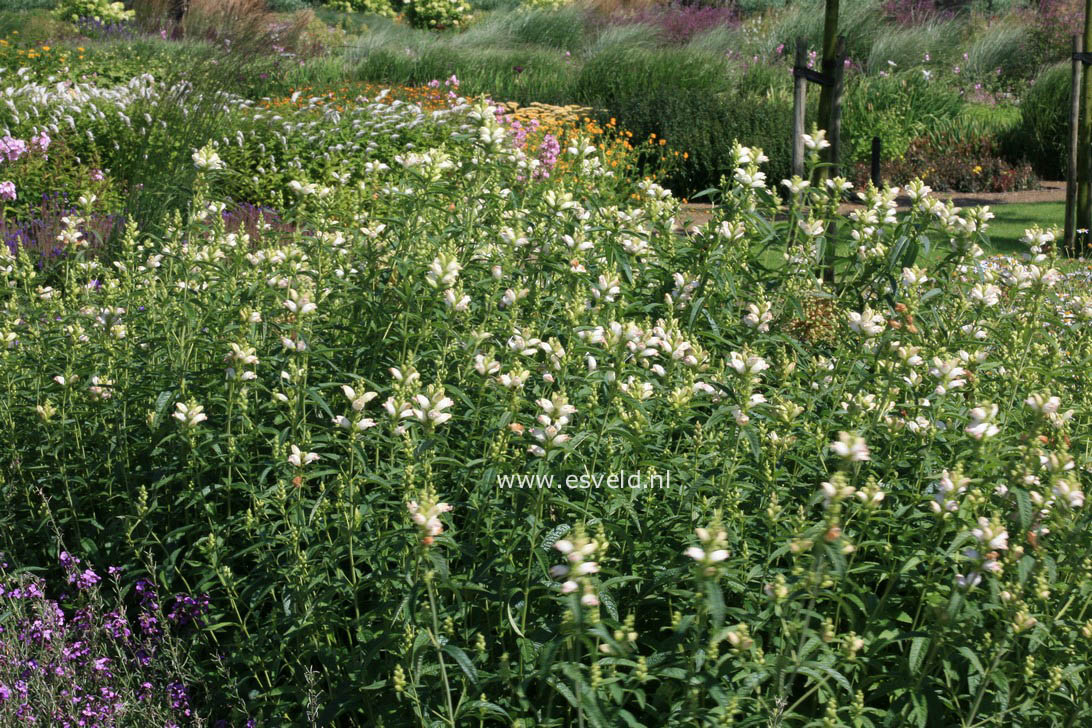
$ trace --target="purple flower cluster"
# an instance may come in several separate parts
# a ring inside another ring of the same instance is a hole
[[[209,597],[206,593],[196,597],[184,594],[175,594],[173,606],[166,616],[173,623],[182,626],[192,622],[200,627],[200,617],[209,611],[210,604]]]
[[[18,222],[11,216],[0,218],[0,242],[5,243],[11,252],[17,254],[21,247],[38,258],[39,266],[43,266],[48,259],[59,258],[64,252],[57,244],[57,236],[65,226],[61,218],[73,215],[84,217],[86,221],[81,230],[85,238],[91,240],[94,247],[98,241],[105,240],[125,222],[121,215],[83,215],[79,209],[71,205],[67,194],[43,195],[40,209],[35,211],[35,217],[26,222]],[[0,195],[4,184],[0,183]]]
[[[611,25],[643,24],[658,28],[664,41],[679,44],[687,43],[696,35],[714,28],[727,26],[734,27],[740,23],[739,9],[731,5],[717,7],[680,4],[676,1],[666,5],[653,5],[636,12],[622,11],[614,13],[609,19]]]
[[[134,634],[121,604],[108,612],[102,605],[99,576],[78,558],[62,550],[58,559],[82,606],[69,610],[62,606],[66,597],[55,599],[46,596],[46,583],[40,577],[8,577],[0,570],[0,614],[6,615],[0,634],[0,726],[45,725],[72,728],[79,726],[109,728],[146,717],[146,725],[188,725],[196,717],[187,685],[172,673],[164,659],[159,659],[161,632]],[[178,594],[169,619],[182,625],[195,620],[208,609],[208,597]],[[150,581],[142,580],[136,586],[143,618],[159,609],[159,599]],[[113,568],[108,571],[116,579],[121,570]]]
[[[540,166],[536,171],[536,175],[541,178],[549,178],[550,172],[556,165],[560,151],[560,144],[557,138],[551,134],[546,134],[543,139],[538,148],[538,159]]]
[[[23,155],[28,153],[29,149],[26,141],[9,136],[5,136],[0,139],[0,156],[3,156],[7,161],[12,162],[16,161]]]
[[[44,155],[52,141],[45,131],[31,138],[29,145],[25,140],[6,135],[0,138],[0,161],[15,162],[25,155],[30,154],[34,147]],[[17,200],[17,188],[12,180],[0,181],[0,202]]]

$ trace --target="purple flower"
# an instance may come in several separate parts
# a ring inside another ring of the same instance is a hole
[[[10,699],[12,694],[11,689],[6,685],[0,683],[0,702],[4,702]]]
[[[16,161],[29,150],[25,141],[8,136],[4,136],[0,141],[0,153],[7,157],[8,161]]]
[[[43,153],[47,150],[51,143],[51,139],[46,132],[42,131],[38,136],[31,137],[31,143],[39,148]]]
[[[192,621],[197,621],[201,615],[208,611],[209,605],[209,598],[207,594],[196,597],[183,594],[177,594],[173,606],[167,617],[172,623],[184,625]]]
[[[104,179],[104,175],[101,170],[96,168],[91,170],[90,177],[92,181],[101,181]]]
[[[14,183],[11,181],[0,182],[0,200],[13,201],[17,199],[16,189]]]

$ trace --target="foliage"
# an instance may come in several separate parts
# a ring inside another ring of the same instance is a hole
[[[696,5],[684,5],[674,2],[668,5],[654,6],[635,11],[622,11],[614,13],[608,20],[613,24],[641,24],[656,27],[665,42],[680,44],[688,42],[696,35],[718,27],[735,25],[739,23],[739,10],[733,6],[703,7]]]
[[[881,76],[862,77],[850,85],[845,96],[843,111],[843,133],[846,139],[846,161],[862,161],[869,158],[872,138],[878,135],[882,140],[886,157],[899,158],[905,154],[911,142],[937,123],[956,116],[960,109],[961,103],[958,93],[953,87],[938,80],[928,78],[918,70]]]
[[[432,30],[454,29],[466,24],[471,18],[469,5],[462,0],[404,0],[402,11],[409,23],[415,27]]]
[[[966,192],[1008,192],[1037,187],[1038,181],[1027,162],[1015,166],[1001,158],[991,136],[970,134],[963,126],[942,130],[936,130],[911,142],[905,154],[883,166],[884,182],[894,185],[904,185],[914,179],[920,179],[935,190]],[[861,163],[857,169],[857,180],[862,184],[868,179],[869,165]]]
[[[134,11],[125,9],[123,2],[112,2],[108,0],[60,0],[53,13],[59,18],[75,22],[83,18],[90,18],[104,22],[120,22],[132,19],[135,15]]]
[[[358,12],[371,14],[388,17],[395,17],[395,12],[389,0],[343,0],[339,3],[333,2],[327,3],[328,7],[339,9],[345,12]]]
[[[12,574],[8,563],[0,563],[0,609],[5,627],[0,636],[0,718],[8,725],[52,724],[73,725],[95,721],[97,726],[196,725],[191,689],[185,681],[193,669],[181,632],[193,632],[207,606],[207,597],[178,594],[162,605],[154,582],[144,578],[133,581],[120,568],[110,566],[105,579],[81,559],[61,550],[59,558],[67,583],[51,587],[41,578],[26,573]]]
[[[786,207],[763,177],[758,150],[733,146],[711,221],[686,237],[674,231],[678,200],[659,184],[630,178],[589,135],[548,142],[489,106],[461,99],[461,79],[447,79],[434,112],[384,95],[347,106],[346,96],[258,103],[232,98],[227,127],[186,151],[196,181],[185,208],[95,251],[81,209],[61,230],[64,252],[47,272],[21,251],[6,264],[0,376],[2,544],[24,563],[52,564],[53,522],[89,561],[139,569],[150,553],[166,590],[209,594],[208,648],[193,652],[205,675],[248,696],[247,713],[270,724],[428,725],[437,714],[450,725],[495,718],[549,725],[765,723],[777,711],[789,722],[969,724],[1008,708],[1017,724],[1082,723],[1090,714],[1084,655],[1069,648],[1088,627],[1089,561],[1086,454],[1071,445],[1086,435],[1089,304],[1075,295],[1044,251],[1051,234],[1031,231],[1034,261],[980,262],[987,210],[954,211],[911,185],[912,210],[898,217],[892,192],[865,191],[866,214],[839,215],[848,190],[841,180],[815,191],[799,180]],[[74,113],[78,129],[117,127],[118,111],[137,121],[163,89],[146,79],[119,91],[99,90],[81,114],[40,89],[14,96],[17,111],[43,102],[42,114]],[[684,54],[673,56],[680,87],[696,95],[709,84]],[[187,141],[200,135],[182,122],[201,111],[198,95],[176,98],[191,114],[159,115]],[[262,195],[272,203],[228,227],[229,200]],[[231,697],[209,691],[204,709],[247,717]],[[814,267],[828,244],[837,247],[832,284]],[[647,66],[640,76],[659,102],[660,68]],[[639,474],[646,488],[615,487],[622,473]]]
[[[1018,131],[1008,142],[1009,154],[1027,159],[1038,174],[1048,179],[1060,179],[1065,177],[1068,154],[1069,113],[1071,105],[1071,63],[1062,63],[1045,70],[1035,79],[1021,105],[1021,125]]]

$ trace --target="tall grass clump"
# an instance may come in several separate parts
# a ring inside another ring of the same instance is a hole
[[[1029,24],[1018,18],[1004,22],[998,22],[977,33],[965,51],[966,56],[961,63],[963,70],[974,76],[982,77],[995,74],[995,70],[1000,68],[1004,77],[1010,79],[1027,78],[1034,75],[1035,61]]]
[[[961,34],[959,25],[954,21],[938,19],[919,25],[887,30],[874,36],[864,59],[868,73],[892,72],[892,61],[895,69],[905,69],[920,66],[926,63],[926,54],[933,61],[944,63],[955,61],[960,56]]]
[[[1068,155],[1068,123],[1071,98],[1071,63],[1062,63],[1046,69],[1037,76],[1021,103],[1021,123],[1017,134],[1008,143],[1009,155],[1026,158],[1040,175],[1048,179],[1064,179]]]

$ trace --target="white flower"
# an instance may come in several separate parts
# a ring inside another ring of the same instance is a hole
[[[426,536],[436,536],[443,532],[443,525],[439,518],[439,514],[451,511],[453,507],[446,503],[441,502],[428,505],[423,508],[415,501],[410,500],[407,504],[407,509],[411,515],[411,520],[420,527]]]
[[[808,150],[816,151],[825,149],[831,147],[830,143],[825,138],[826,130],[817,130],[814,135],[802,134],[802,138],[805,146]]]
[[[195,150],[191,157],[195,165],[198,169],[210,171],[215,171],[224,169],[224,164],[214,149],[211,145],[207,145],[199,150]]]
[[[417,406],[411,409],[412,416],[424,424],[439,425],[451,419],[452,415],[444,410],[449,409],[455,402],[445,395],[443,388],[436,388],[430,395],[418,394],[412,399]]]
[[[999,427],[992,422],[998,412],[998,407],[995,403],[973,408],[970,413],[971,421],[965,431],[973,438],[977,440],[981,440],[986,437],[992,437],[1000,432]]]
[[[858,462],[870,460],[870,452],[864,438],[845,432],[840,432],[838,441],[834,442],[829,445],[830,450],[839,457],[850,462]]]
[[[354,388],[348,385],[342,385],[341,389],[348,400],[350,401],[352,409],[357,412],[361,411],[367,404],[378,396],[377,392],[369,391],[363,392],[358,395]]]
[[[1038,413],[1046,415],[1052,414],[1057,412],[1061,405],[1061,401],[1059,397],[1046,394],[1033,394],[1027,398],[1026,403],[1032,410]]]
[[[1053,493],[1060,499],[1064,500],[1070,508],[1079,508],[1084,505],[1085,497],[1079,486],[1063,479],[1058,479],[1053,488]]]
[[[997,520],[991,521],[984,517],[978,517],[979,528],[972,529],[971,533],[980,543],[984,543],[992,550],[1006,550],[1008,547],[1008,533]]]
[[[176,402],[176,411],[172,416],[186,427],[191,428],[206,420],[208,416],[203,413],[203,407],[192,402],[188,403]]]
[[[852,311],[848,313],[848,324],[851,330],[863,334],[868,337],[873,337],[877,336],[883,332],[885,324],[885,320],[882,314],[875,312],[869,307],[866,306],[862,312],[856,312]]]
[[[825,223],[821,220],[810,219],[806,221],[802,220],[798,221],[798,225],[807,237],[817,237],[821,235],[825,232]]]
[[[727,364],[739,374],[748,377],[756,377],[763,371],[769,368],[768,363],[761,357],[749,354],[745,355],[738,352],[732,352],[729,357]]]
[[[291,452],[287,459],[290,464],[301,468],[318,460],[320,457],[317,453],[311,452],[304,453],[297,445],[293,444],[290,446]]]

